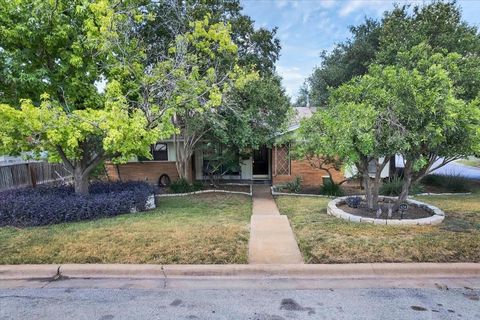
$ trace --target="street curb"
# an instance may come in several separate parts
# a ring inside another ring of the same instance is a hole
[[[409,279],[422,278],[480,278],[480,263],[362,263],[358,264],[326,264],[270,265],[173,265],[97,264],[32,265],[0,265],[0,280],[32,280],[39,279],[52,280],[74,278],[88,279],[93,278],[117,278],[140,279],[159,278],[163,279],[174,278],[194,278],[198,277],[219,278],[267,279],[295,278],[344,279],[399,278]]]

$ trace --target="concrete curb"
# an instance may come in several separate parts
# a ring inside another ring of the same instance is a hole
[[[156,265],[112,264],[82,264],[46,265],[0,265],[0,280],[33,280],[37,279],[53,280],[61,278],[77,278],[86,279],[117,278],[142,279],[159,278],[163,279],[174,278],[195,278],[199,277],[218,278],[269,279],[294,278],[345,279],[359,279],[398,278],[402,279],[429,278],[480,278],[480,263],[362,263],[358,264],[326,264],[268,265]]]

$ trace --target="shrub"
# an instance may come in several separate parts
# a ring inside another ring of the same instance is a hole
[[[344,193],[340,185],[332,182],[330,181],[326,182],[320,187],[320,194],[324,195],[333,196],[342,196],[345,194]]]
[[[172,182],[171,183],[169,187],[172,193],[186,193],[191,192],[193,191],[193,187],[191,185],[186,179],[182,178]]]
[[[460,174],[454,174],[442,175],[434,174],[430,174],[426,176],[420,181],[425,185],[434,186],[444,188],[448,191],[453,192],[470,192],[472,189],[472,180]]]
[[[72,186],[55,186],[41,185],[34,188],[27,188],[4,191],[0,193],[0,226],[12,226],[21,227],[47,225],[65,222],[69,222],[109,217],[131,212],[133,208],[140,211],[144,210],[148,198],[153,192],[153,188],[144,182],[118,182],[114,183],[96,182],[89,187],[90,195],[76,195]]]
[[[357,196],[352,196],[354,197],[350,197],[346,198],[346,203],[349,207],[354,208],[358,208],[360,206],[361,202],[361,197]]]
[[[301,185],[302,181],[301,177],[297,176],[291,181],[286,183],[285,188],[290,192],[295,193],[299,193],[301,189]]]
[[[198,191],[203,189],[204,185],[203,186],[203,182],[199,181],[195,181],[192,183],[192,187],[194,191]]]
[[[381,195],[388,196],[399,196],[401,192],[403,185],[403,179],[397,176],[394,176],[380,186],[379,192]],[[417,183],[411,186],[410,189],[409,193],[412,194],[418,194],[423,192],[423,186]]]

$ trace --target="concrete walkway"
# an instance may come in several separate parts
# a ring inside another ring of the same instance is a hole
[[[249,253],[249,264],[303,264],[303,259],[287,217],[280,214],[270,191],[270,187],[266,185],[253,185],[253,213],[251,219],[250,230]]]

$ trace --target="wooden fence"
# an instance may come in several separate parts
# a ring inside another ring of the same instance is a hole
[[[48,183],[58,181],[70,181],[72,177],[72,173],[67,170],[63,164],[52,164],[44,162],[30,162],[28,163],[23,163],[0,166],[0,190],[4,190],[18,187],[35,186],[38,184]]]

